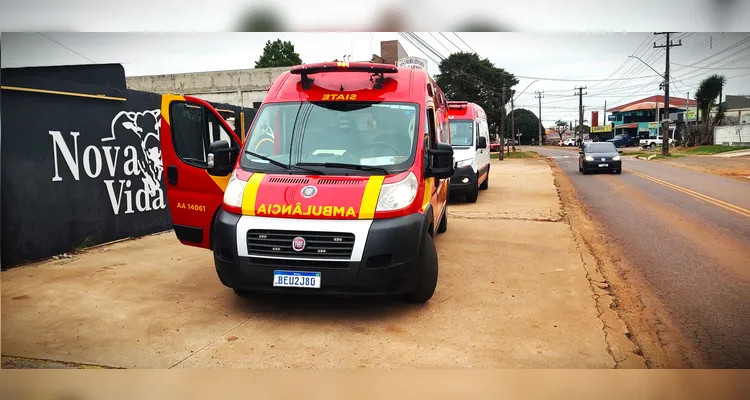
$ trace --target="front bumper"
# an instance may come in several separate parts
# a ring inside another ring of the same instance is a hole
[[[451,194],[463,194],[471,192],[477,188],[477,175],[471,166],[462,167],[456,168],[454,175],[450,179],[449,189]]]
[[[214,225],[214,257],[217,274],[224,285],[236,289],[264,292],[339,295],[382,295],[408,293],[416,289],[422,269],[419,254],[428,225],[425,216],[419,213],[397,218],[373,220],[365,236],[354,239],[365,241],[361,255],[348,260],[303,260],[292,258],[275,258],[261,257],[251,254],[244,256],[238,250],[238,240],[246,237],[247,231],[239,221],[243,218],[259,218],[232,214],[220,209]],[[317,272],[321,273],[321,288],[303,288],[273,287],[274,270]],[[360,223],[364,221],[305,221],[297,220],[301,223],[335,223],[345,229],[346,223]],[[274,224],[270,218],[263,224]],[[276,229],[272,226],[263,226],[268,229]]]
[[[596,170],[608,171],[619,170],[622,166],[622,161],[587,161],[583,160],[583,168],[588,171],[598,171]],[[605,164],[607,166],[599,166]]]

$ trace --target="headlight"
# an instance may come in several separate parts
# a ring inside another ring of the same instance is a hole
[[[587,161],[594,161],[594,158],[591,156],[586,156],[585,159]]]
[[[620,161],[621,159],[621,157],[619,156],[614,156],[613,159],[613,161]]]
[[[409,173],[409,175],[403,180],[399,182],[390,184],[383,184],[382,186],[377,204],[376,211],[391,211],[401,209],[410,205],[415,199],[417,192],[417,178],[413,173]]]
[[[224,199],[224,203],[228,206],[232,207],[241,208],[244,191],[247,182],[236,178],[236,174],[237,173],[233,172],[230,177],[229,181],[225,190]]]
[[[473,160],[472,159],[468,159],[466,160],[458,161],[457,163],[457,167],[471,166]]]

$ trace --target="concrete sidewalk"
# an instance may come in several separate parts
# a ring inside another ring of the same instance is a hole
[[[449,229],[437,239],[441,275],[433,300],[422,306],[395,301],[269,296],[241,299],[218,282],[210,252],[181,245],[171,232],[94,249],[70,259],[53,260],[2,272],[2,355],[24,357],[22,364],[8,359],[4,365],[29,368],[35,359],[100,366],[135,368],[453,368],[606,368],[643,365],[622,340],[624,329],[614,317],[605,293],[599,286],[592,255],[579,246],[563,216],[550,168],[543,159],[493,161],[489,190],[482,191],[476,204],[453,202],[449,205]],[[40,362],[41,367],[48,368],[55,363]]]
[[[738,150],[721,153],[713,155],[713,157],[722,157],[726,158],[741,157],[750,157],[750,149],[745,149],[741,150]]]

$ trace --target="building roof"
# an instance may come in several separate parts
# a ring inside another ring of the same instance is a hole
[[[611,108],[607,109],[606,112],[618,112],[623,110],[621,109],[637,104],[647,102],[653,103],[656,102],[664,102],[664,95],[654,95],[649,97],[634,101]],[[693,106],[697,106],[697,101],[694,99],[687,99],[678,97],[674,97],[670,96],[670,106],[674,106],[681,107],[686,105]]]
[[[737,109],[750,107],[750,95],[726,95],[724,102],[728,109]]]

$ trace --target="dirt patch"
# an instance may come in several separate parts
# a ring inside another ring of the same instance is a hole
[[[579,198],[572,184],[564,173],[554,162],[550,162],[563,205],[565,217],[569,223],[580,246],[584,247],[593,256],[591,261],[584,260],[589,269],[589,279],[594,289],[595,297],[600,308],[613,355],[620,365],[624,367],[638,366],[641,359],[648,368],[689,368],[702,366],[702,361],[687,339],[678,333],[658,300],[651,296],[644,280],[637,271],[627,262],[627,258],[620,249],[608,240],[600,224],[591,218],[591,214],[585,205]],[[623,321],[625,326],[619,325],[618,321]]]

